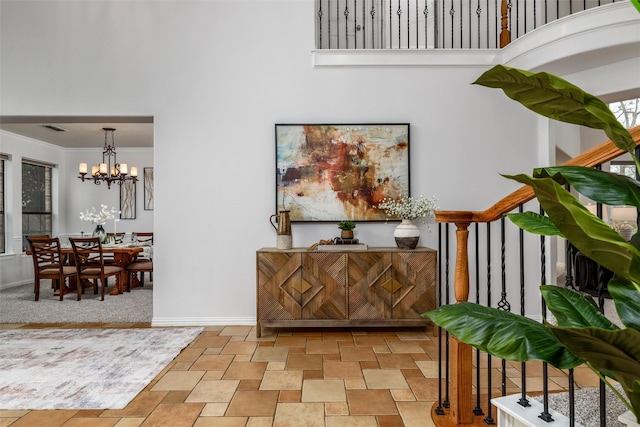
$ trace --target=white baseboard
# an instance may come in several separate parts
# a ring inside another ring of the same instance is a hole
[[[27,284],[31,284],[33,283],[33,279],[29,279],[31,280],[22,281],[7,283],[0,284],[0,290],[2,290],[20,286]]]
[[[247,317],[241,318],[197,317],[153,317],[151,322],[152,326],[214,326],[239,325],[256,326],[256,318]]]

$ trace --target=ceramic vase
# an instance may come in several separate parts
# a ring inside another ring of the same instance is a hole
[[[93,237],[98,237],[101,243],[102,242],[103,242],[106,235],[106,233],[102,225],[98,224],[94,230],[92,234]]]
[[[417,247],[420,235],[420,231],[418,227],[414,224],[412,220],[408,219],[403,219],[401,223],[397,226],[394,232],[394,237],[398,248],[403,249],[414,249]]]

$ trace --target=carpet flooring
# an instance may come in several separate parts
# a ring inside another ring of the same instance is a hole
[[[132,328],[128,329],[24,329],[0,330],[0,410],[43,409],[122,409],[186,347],[202,332],[204,328]]]
[[[25,323],[151,323],[152,317],[153,283],[145,283],[145,287],[138,287],[119,295],[105,295],[105,300],[101,301],[99,295],[94,295],[92,290],[86,290],[81,301],[76,301],[76,294],[66,294],[63,301],[59,301],[58,297],[53,295],[51,287],[42,284],[39,301],[34,301],[33,285],[24,285],[0,290],[0,323],[6,324]]]
[[[599,426],[600,413],[599,388],[592,387],[575,391],[575,419],[576,423],[586,426]],[[618,416],[628,410],[615,394],[607,387],[605,392],[607,408],[606,419],[606,426],[613,427],[624,427],[624,424],[618,421]],[[569,396],[566,391],[561,393],[553,393],[549,395],[549,407],[566,416],[569,417]],[[623,393],[621,386],[617,386],[618,392]],[[537,396],[535,400],[542,401],[542,396]]]

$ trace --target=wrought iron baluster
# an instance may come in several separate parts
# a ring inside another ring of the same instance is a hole
[[[477,48],[480,48],[480,44],[481,36],[480,26],[482,10],[480,4],[480,0],[478,0],[477,5],[476,11],[477,19]]]
[[[451,17],[451,43],[450,45],[452,49],[454,46],[454,29],[455,25],[454,24],[455,10],[454,1],[452,0],[451,4],[451,8],[449,12],[449,13]]]
[[[362,48],[366,50],[366,30],[365,26],[366,22],[366,9],[365,5],[366,1],[362,0],[362,8],[361,13],[362,23],[361,27],[362,35]],[[355,0],[354,2],[354,10],[355,8]],[[356,44],[356,49],[357,47],[357,42]],[[357,31],[357,27],[356,25],[356,29]]]
[[[350,15],[348,4],[348,0],[345,0],[345,9],[343,13],[345,18],[345,48],[348,49],[349,47],[348,31],[348,27],[349,13]],[[355,35],[354,33],[354,37],[355,39]]]
[[[416,1],[415,4],[415,14],[416,24],[415,28],[416,44],[416,49],[420,48],[419,47],[419,31],[418,18],[419,14],[418,1]],[[425,21],[425,25],[426,27],[426,23]]]
[[[354,27],[353,25],[354,31],[354,49],[357,49],[357,37],[358,33],[357,16],[357,0],[354,0]]]
[[[472,1],[469,0],[468,3],[468,48],[472,48]]]
[[[331,13],[331,8],[332,2],[331,0],[327,0],[328,14],[327,14],[329,18],[328,19],[328,32],[329,44],[328,48],[331,49],[331,34],[332,36],[331,27],[331,17],[330,19]]]
[[[371,47],[375,49],[375,15],[376,13],[375,8],[375,4],[376,3],[372,2],[372,6],[370,11],[371,19]]]
[[[487,48],[489,47],[490,43],[490,28],[489,21],[490,23],[489,12],[490,11],[489,4],[489,0],[486,0],[486,12],[487,10],[486,17],[486,28],[487,44]]]
[[[442,366],[443,366],[442,354],[443,346],[443,332],[442,327],[438,326],[438,377],[441,381],[438,381],[438,406],[435,411],[437,415],[443,415],[445,414],[442,402],[443,402]],[[442,306],[442,262],[448,264],[449,256],[448,252],[444,252],[444,262],[441,256],[439,263],[438,286],[438,307]],[[438,253],[442,255],[442,230],[443,226],[440,222],[438,225]],[[448,360],[444,361],[448,364]]]
[[[407,0],[407,48],[410,48],[410,0]]]
[[[400,0],[398,0],[398,8],[396,12],[396,13],[398,17],[398,47],[400,50],[401,46],[401,17],[402,13],[401,4]]]
[[[428,6],[428,0],[425,0],[425,6],[423,12],[425,22],[424,29],[425,49],[428,49],[428,17],[429,13]]]
[[[463,46],[463,15],[462,17],[463,11],[463,7],[462,0],[460,0],[459,6],[460,14],[459,23],[460,21],[460,48],[464,47]]]
[[[574,368],[570,368],[568,375],[568,386],[569,408],[569,426],[575,426],[575,389]]]
[[[479,244],[479,223],[475,222],[475,266],[476,288],[476,304],[480,304],[480,266],[479,251],[480,253]],[[485,415],[481,407],[481,364],[477,362],[476,371],[476,390],[478,391],[476,394],[476,405],[472,412],[478,416]],[[476,360],[481,361],[481,351],[476,347]]]
[[[542,366],[543,370],[543,412],[537,417],[546,422],[550,422],[554,420],[549,412],[548,389],[548,364],[544,362]],[[540,240],[541,266],[541,271],[540,284],[543,285],[547,283],[546,274],[546,237],[541,235]],[[542,304],[542,322],[546,322],[546,303],[541,296]],[[544,215],[544,210],[540,206],[540,215]]]
[[[445,37],[446,28],[445,17],[446,16],[445,11],[445,0],[442,0],[442,15],[441,13],[442,19],[442,48],[446,48]]]
[[[544,22],[545,24],[548,23],[548,0],[544,0]]]
[[[500,221],[501,227],[501,298],[498,304],[498,309],[507,312],[511,311],[509,303],[506,298],[507,294],[506,289],[506,241],[505,224],[506,220],[503,216]],[[502,371],[502,375],[501,377],[502,381],[501,385],[502,391],[502,396],[506,396],[506,359],[501,359]]]
[[[322,7],[322,1],[320,1],[319,4],[319,9],[317,13],[319,29],[319,34],[318,47],[319,49],[323,49],[322,27],[322,18],[323,14]]]
[[[446,272],[445,279],[446,277],[446,283],[445,299],[447,306],[450,302],[450,292],[451,294],[450,285],[449,264],[450,232],[450,225],[448,222],[445,227],[446,233],[446,251],[447,255]],[[450,380],[449,382],[450,374],[450,365],[448,362],[445,366],[445,376],[446,380],[445,387],[445,400],[443,403],[444,408],[450,408]],[[450,359],[450,350],[449,333],[447,332],[445,336],[446,345],[446,357],[447,363]]]
[[[487,307],[491,307],[491,223],[487,222],[487,262]],[[491,392],[492,388],[492,375],[487,375],[487,388],[488,392],[487,401],[487,409],[488,413],[484,420],[485,424],[496,424],[492,416]],[[492,372],[492,356],[487,353],[487,372]]]
[[[524,230],[519,227],[519,251],[520,273],[520,314],[525,317],[525,269],[524,262],[525,258],[524,243]],[[521,362],[521,383],[522,385],[521,396],[517,403],[523,407],[530,407],[529,401],[526,397],[526,362]],[[519,213],[523,213],[523,206],[522,203],[519,207]]]
[[[392,15],[393,17],[392,8],[392,2],[393,1],[389,0],[389,48],[390,50],[393,46],[392,33]]]
[[[339,27],[340,19],[340,9],[339,0],[336,0],[336,31],[337,49],[340,49],[340,37],[339,33],[340,33]]]

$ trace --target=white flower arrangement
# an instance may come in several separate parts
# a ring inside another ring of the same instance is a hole
[[[92,208],[80,213],[80,219],[84,221],[89,221],[95,225],[104,225],[109,220],[113,220],[117,222],[116,215],[121,212],[112,207],[111,210],[108,210],[107,205],[101,204],[101,211],[96,211],[95,207]]]
[[[423,222],[428,218],[434,218],[434,213],[437,208],[436,201],[438,200],[434,197],[428,198],[422,195],[417,199],[407,196],[402,196],[397,199],[385,198],[378,206],[378,208],[384,210],[388,217],[397,217],[404,220],[406,219],[411,220],[419,218],[423,218]]]

